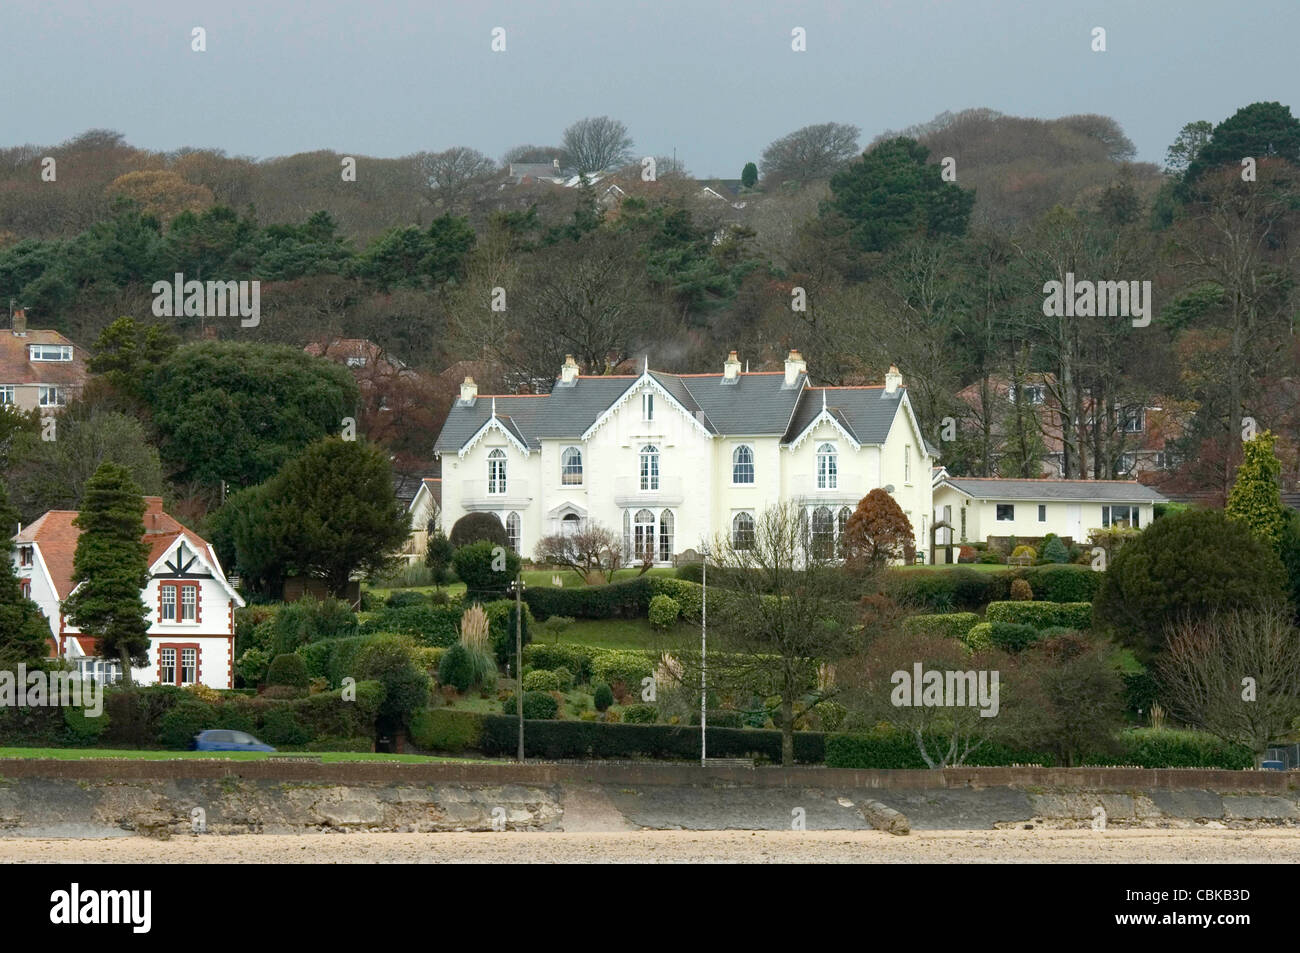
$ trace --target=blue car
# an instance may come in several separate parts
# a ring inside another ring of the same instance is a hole
[[[261,742],[253,736],[242,731],[215,729],[201,732],[195,736],[191,746],[191,750],[208,751],[248,751],[275,752],[275,748]]]

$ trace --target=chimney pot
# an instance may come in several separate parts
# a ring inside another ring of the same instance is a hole
[[[723,381],[734,383],[738,378],[740,372],[741,364],[738,358],[738,352],[735,350],[731,350],[724,365],[724,372]]]
[[[579,375],[580,369],[575,360],[572,354],[566,354],[564,363],[561,369],[560,382],[565,385],[571,385],[575,383]]]
[[[27,320],[24,308],[18,308],[13,311],[12,319],[13,323],[13,333],[20,336],[25,335],[27,331]]]
[[[807,375],[807,364],[797,349],[791,349],[785,363],[784,387],[790,388],[795,386],[801,373]]]
[[[892,363],[885,377],[885,382],[884,393],[891,396],[896,393],[902,387],[903,381],[901,373],[896,365]]]
[[[475,401],[477,396],[478,390],[477,386],[472,376],[466,376],[460,388],[460,402],[463,404],[472,405]]]

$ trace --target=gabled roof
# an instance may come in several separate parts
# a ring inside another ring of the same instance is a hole
[[[724,374],[677,374],[648,370],[642,375],[581,375],[571,384],[557,383],[548,395],[479,395],[472,403],[454,402],[434,447],[436,453],[458,452],[468,445],[491,419],[494,401],[499,424],[528,449],[539,449],[544,439],[581,439],[600,418],[646,376],[668,394],[709,434],[728,436],[778,436],[786,443],[795,442],[822,413],[824,403],[829,417],[857,444],[884,444],[905,396],[905,387],[886,395],[883,385],[809,388],[806,373],[799,372],[792,387],[786,387],[784,372],[745,372],[727,380]]]
[[[4,329],[0,334],[0,385],[15,384],[45,384],[75,387],[84,385],[88,373],[85,366],[86,353],[61,334],[52,330],[30,330],[20,335]],[[57,361],[30,361],[28,347],[34,344],[73,346],[73,360],[69,362]]]
[[[55,510],[44,514],[14,537],[15,543],[34,543],[38,546],[56,596],[61,602],[72,592],[75,552],[81,529],[72,523],[79,515],[77,511]],[[145,497],[147,509],[144,515],[145,532],[141,540],[149,546],[148,562],[151,573],[179,540],[183,540],[212,568],[214,576],[229,590],[240,606],[244,602],[229,585],[214,551],[207,541],[162,510],[162,500],[158,497]]]
[[[1151,487],[1135,481],[977,478],[971,477],[947,477],[936,489],[946,485],[972,498],[1005,500],[1115,502],[1124,503],[1165,502],[1166,498]]]

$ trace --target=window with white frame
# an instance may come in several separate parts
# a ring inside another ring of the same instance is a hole
[[[647,509],[641,509],[635,514],[633,526],[633,555],[636,562],[643,562],[648,556],[652,559],[655,551],[656,522],[654,513]]]
[[[513,551],[517,554],[521,552],[521,520],[520,515],[516,512],[510,512],[505,519],[505,525],[508,544]]]
[[[177,591],[175,585],[162,585],[160,589],[160,621],[167,622],[176,622],[177,604]]]
[[[0,385],[0,405],[11,405],[16,403],[16,390],[14,385]]]
[[[1126,433],[1142,433],[1145,425],[1145,407],[1126,407],[1117,411],[1120,432]]]
[[[182,648],[181,653],[181,662],[180,685],[194,684],[197,680],[197,648]]]
[[[1135,505],[1111,505],[1102,507],[1103,528],[1130,528],[1135,529],[1140,528],[1140,507]]]
[[[563,451],[561,459],[561,484],[568,486],[578,486],[583,484],[583,465],[581,449],[577,447],[568,447]]]
[[[911,484],[911,445],[906,443],[904,458],[904,484]]]
[[[671,510],[664,509],[660,514],[659,519],[659,562],[668,562],[672,560],[674,539],[674,516]]]
[[[159,649],[160,669],[159,681],[163,684],[176,684],[176,648],[164,648]]]
[[[658,490],[660,473],[659,466],[659,451],[657,447],[652,445],[646,445],[641,448],[640,455],[640,489],[643,491]]]
[[[38,392],[38,398],[39,406],[44,407],[57,407],[66,405],[66,395],[63,388],[55,385],[39,385]]]
[[[197,622],[197,604],[198,588],[194,585],[180,586],[180,622]]]
[[[750,550],[754,548],[755,542],[755,521],[753,515],[747,512],[739,512],[733,517],[732,526],[732,546],[737,550]]]
[[[821,559],[830,559],[834,551],[834,524],[831,510],[825,506],[814,509],[812,516],[812,551],[815,557]]]
[[[1045,401],[1045,389],[1043,385],[1033,384],[1022,385],[1021,391],[1023,391],[1025,402],[1032,405],[1043,404]],[[1011,403],[1015,403],[1017,398],[1017,390],[1015,385],[1011,385],[1008,390],[1008,398]]]
[[[654,421],[655,399],[655,394],[649,390],[645,390],[642,395],[642,411],[643,421]]]
[[[1039,504],[1037,509],[1038,521],[1041,522],[1046,522],[1047,518],[1047,506],[1044,504]]]
[[[754,451],[749,445],[740,445],[734,449],[732,463],[732,483],[738,485],[749,485],[755,483]]]
[[[507,478],[507,471],[506,467],[507,461],[505,452],[499,448],[491,451],[488,456],[488,494],[506,494]]]
[[[817,489],[836,489],[838,476],[837,453],[835,446],[830,443],[824,443],[817,450]]]
[[[71,362],[73,358],[73,348],[68,346],[41,344],[29,345],[29,359],[33,362]]]

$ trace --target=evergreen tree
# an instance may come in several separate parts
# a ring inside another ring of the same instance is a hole
[[[1279,480],[1281,464],[1275,453],[1276,436],[1267,430],[1257,434],[1253,439],[1243,444],[1243,456],[1225,506],[1225,513],[1229,518],[1246,526],[1254,537],[1275,550],[1280,549],[1287,521],[1287,511],[1281,499]]]
[[[46,641],[51,637],[47,621],[35,603],[23,595],[11,560],[12,546],[10,535],[17,522],[17,512],[9,504],[4,484],[0,481],[0,666],[9,667],[19,663],[32,664],[40,662],[47,656]]]
[[[757,181],[758,177],[757,165],[753,162],[747,162],[743,169],[741,177],[741,183],[744,188],[753,188]]]
[[[87,484],[79,516],[73,522],[81,530],[74,558],[73,586],[75,590],[62,604],[69,623],[97,640],[99,657],[120,659],[124,683],[131,684],[131,666],[147,664],[149,611],[140,595],[148,582],[148,545],[142,541],[144,534],[143,516],[145,505],[140,487],[134,482],[127,468],[104,462]]]

